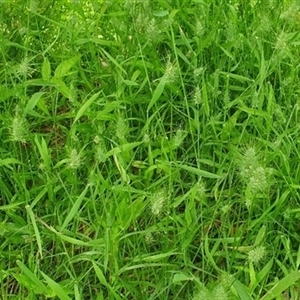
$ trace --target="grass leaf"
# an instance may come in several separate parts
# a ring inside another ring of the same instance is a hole
[[[71,300],[71,299],[65,291],[62,286],[53,280],[48,276],[45,273],[41,272],[42,275],[45,279],[49,286],[59,299],[64,300]]]
[[[222,178],[222,177],[216,174],[202,170],[201,170],[197,168],[186,165],[184,165],[176,163],[176,165],[177,167],[185,170],[191,173],[200,176],[198,177],[211,178],[218,179]]]
[[[300,271],[293,271],[278,282],[268,291],[266,295],[265,295],[259,300],[271,300],[279,296],[285,291],[297,282],[300,278]]]
[[[76,56],[74,57],[69,59],[59,64],[55,70],[54,75],[55,78],[58,79],[63,77],[67,75],[70,69],[79,61],[80,57],[81,56]]]
[[[253,299],[250,294],[247,287],[240,282],[239,280],[235,279],[233,283],[233,287],[238,295],[239,295],[239,299],[248,300],[253,300]]]
[[[100,93],[101,92],[99,92],[95,94],[89,99],[84,103],[77,113],[73,122],[73,124],[77,122],[85,113],[86,111],[91,105],[98,97]]]
[[[67,227],[70,222],[75,216],[75,215],[79,216],[79,210],[82,202],[88,190],[88,184],[79,196],[72,207],[69,213],[65,219],[65,220],[60,229],[62,231]]]
[[[24,110],[24,115],[29,114],[33,111],[38,102],[44,94],[44,92],[38,92],[36,93],[31,97],[26,106]]]
[[[41,258],[43,254],[42,247],[42,242],[40,233],[36,223],[35,217],[33,212],[30,206],[28,205],[25,207],[28,213],[34,229],[36,241],[38,246],[40,256]]]
[[[50,81],[51,75],[51,66],[48,58],[46,57],[44,60],[43,64],[42,65],[42,76],[43,80],[48,81]]]
[[[163,93],[166,82],[165,77],[163,76],[160,81],[154,92],[150,101],[147,108],[147,111],[149,111],[158,100],[162,94]]]
[[[37,293],[46,295],[48,294],[48,290],[46,286],[44,284],[31,270],[27,268],[23,262],[19,260],[17,260],[17,264],[20,269],[24,274],[28,280],[29,280],[31,285],[35,288]]]

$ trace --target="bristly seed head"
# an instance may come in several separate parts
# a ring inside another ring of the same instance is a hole
[[[12,123],[9,129],[11,140],[15,142],[20,142],[25,143],[27,142],[28,132],[28,126],[25,117],[20,116],[18,112],[17,111],[12,121]]]
[[[174,145],[176,148],[180,147],[183,142],[185,138],[185,134],[183,130],[180,128],[178,129],[177,129],[174,138],[173,136],[173,141]]]
[[[68,162],[69,162],[69,166],[71,169],[75,169],[79,168],[82,162],[82,160],[80,154],[78,154],[76,149],[73,149],[70,154]]]
[[[202,94],[200,88],[197,86],[194,92],[194,94],[193,101],[196,106],[200,105],[201,103],[202,105]]]
[[[106,152],[107,152],[103,144],[98,144],[100,145],[97,145],[96,149],[95,158],[97,163],[103,163],[106,159]]]
[[[229,299],[228,296],[228,294],[223,284],[217,284],[212,290],[207,288],[203,286],[200,291],[195,294],[193,298],[193,300],[225,300]]]
[[[166,66],[165,74],[164,75],[166,83],[171,83],[175,82],[177,77],[178,77],[178,67],[174,64],[172,64],[169,60]]]
[[[212,294],[212,298],[210,299],[217,300],[227,300],[228,298],[227,293],[225,289],[222,284],[219,284],[213,289]]]
[[[123,116],[119,116],[116,123],[116,135],[120,140],[126,139],[126,137],[129,131],[128,124],[126,120]]]
[[[152,244],[154,241],[154,237],[152,233],[151,232],[147,232],[145,236],[145,240],[147,244]]]
[[[150,208],[153,215],[157,216],[161,215],[162,212],[164,208],[165,202],[166,204],[167,198],[166,191],[163,189],[153,194],[150,201]]]
[[[203,35],[205,32],[205,27],[201,21],[199,20],[196,21],[195,32],[198,37],[204,36]]]
[[[249,192],[254,195],[259,192],[263,192],[267,189],[270,182],[270,176],[272,173],[272,169],[265,167],[262,160],[258,155],[255,147],[251,146],[246,148],[244,152],[240,154],[237,160],[237,165],[239,169],[239,174],[244,183],[246,184],[249,189]],[[249,209],[251,207],[249,200],[246,204]]]
[[[261,246],[259,246],[253,249],[254,250],[249,251],[248,256],[248,260],[253,263],[257,264],[258,263],[264,258],[266,254],[266,250],[265,247]]]
[[[143,143],[146,143],[144,144],[149,145],[151,141],[151,139],[149,135],[150,134],[145,133],[143,137]]]
[[[251,173],[252,173],[250,178],[249,181],[249,186],[252,192],[253,190],[254,194],[256,192],[264,191],[267,188],[268,184],[267,179],[266,172],[264,168],[260,166],[260,167],[254,169]]]

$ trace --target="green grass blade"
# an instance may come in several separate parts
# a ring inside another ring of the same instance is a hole
[[[278,282],[268,291],[266,295],[265,295],[259,300],[271,300],[279,296],[290,287],[295,284],[295,282],[299,280],[300,278],[300,271],[294,271],[286,276]]]
[[[49,60],[46,56],[42,65],[42,76],[43,80],[48,81],[50,81],[51,75],[51,65]]]
[[[270,118],[270,116],[267,112],[260,110],[247,107],[240,105],[239,104],[239,109],[249,114],[250,115],[254,115],[263,117],[268,118]]]
[[[67,294],[60,284],[59,284],[53,280],[45,274],[42,271],[41,273],[42,275],[45,279],[49,286],[56,295],[58,297],[62,300],[71,300],[71,299]]]
[[[261,227],[256,237],[254,244],[254,246],[259,246],[263,241],[265,237],[266,233],[266,227],[265,225]]]
[[[51,160],[48,149],[45,139],[42,136],[41,140],[41,144],[39,141],[37,135],[35,137],[35,142],[37,146],[42,159],[45,165],[45,169],[49,172],[51,171]]]
[[[142,144],[142,142],[134,142],[132,143],[127,143],[120,146],[114,148],[110,150],[106,153],[106,158],[111,157],[109,156],[116,155],[122,153],[131,151],[133,149]]]
[[[9,165],[15,164],[19,164],[21,165],[24,164],[20,161],[14,158],[8,158],[4,159],[0,159],[0,166],[5,166],[11,169],[13,168]]]
[[[172,283],[175,284],[187,281],[192,281],[193,279],[193,277],[189,276],[182,272],[178,272],[174,274],[173,278]]]
[[[36,240],[38,247],[40,256],[42,257],[42,241],[40,233],[38,228],[37,225],[34,214],[30,206],[28,205],[27,204],[26,209],[28,213],[34,229]]]
[[[86,194],[89,187],[88,184],[83,191],[79,196],[75,202],[65,220],[60,229],[62,231],[64,230],[75,216],[80,214],[78,213],[82,202]]]
[[[127,75],[127,73],[119,63],[106,51],[102,48],[101,49],[101,50],[110,61],[119,69],[125,74]]]
[[[216,174],[202,170],[201,170],[197,168],[186,165],[178,164],[176,164],[176,166],[187,171],[191,173],[199,176],[200,177],[209,178],[218,179],[222,178],[222,177]]]
[[[24,110],[24,115],[26,115],[32,113],[34,109],[38,102],[45,93],[43,92],[38,92],[34,94],[33,95],[28,102]]]
[[[81,56],[76,56],[72,58],[62,62],[62,63],[58,65],[59,66],[55,69],[54,76],[54,77],[58,79],[59,78],[66,76],[70,69],[79,61],[80,57]]]
[[[239,296],[239,299],[244,300],[253,300],[253,299],[249,293],[248,288],[239,281],[240,280],[235,279],[233,283],[233,287],[236,292]]]
[[[24,204],[24,202],[21,202],[17,203],[13,203],[6,205],[1,205],[0,208],[0,212],[1,210],[4,211],[13,210],[23,204]]]
[[[202,91],[202,98],[204,110],[206,116],[209,117],[210,115],[210,107],[209,100],[207,92],[207,86],[205,81],[203,78],[202,83],[201,89]]]
[[[72,94],[70,89],[69,88],[61,78],[52,78],[51,82],[54,83],[57,90],[68,99],[70,99],[72,98]]]
[[[147,108],[147,111],[149,111],[158,100],[162,94],[163,93],[166,82],[165,77],[163,76],[160,81],[154,92],[150,101]]]
[[[120,300],[122,299],[115,291],[107,281],[102,271],[97,265],[95,262],[92,262],[94,270],[98,278],[99,282],[107,288],[114,297],[114,299]]]
[[[219,267],[217,265],[209,248],[208,236],[205,236],[204,243],[204,249],[206,257],[208,261],[215,269],[215,270],[220,271],[221,271]]]
[[[270,274],[272,266],[273,266],[274,261],[273,257],[264,267],[258,274],[257,272],[257,283],[260,284],[262,280],[264,280],[265,276],[266,278],[268,274]],[[254,286],[253,289],[255,288]]]
[[[240,75],[232,73],[228,73],[226,72],[220,71],[220,74],[227,76],[229,76],[231,78],[241,82],[254,82],[254,80],[245,76]]]
[[[46,295],[48,294],[48,290],[46,286],[44,284],[31,270],[26,267],[24,263],[19,260],[17,260],[17,264],[20,269],[24,274],[33,286],[35,286],[38,292],[39,293],[43,293]]]
[[[102,271],[93,260],[92,265],[93,263],[93,267],[98,278],[100,283],[105,286],[106,286],[107,288],[108,284],[104,275]]]
[[[99,92],[95,94],[88,100],[87,100],[79,110],[77,113],[73,122],[73,124],[75,123],[83,116],[85,112],[98,97],[100,93],[101,92]]]

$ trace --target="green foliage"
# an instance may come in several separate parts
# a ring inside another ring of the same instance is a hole
[[[300,3],[292,0],[237,1],[213,0],[122,0],[88,1],[84,0],[20,1],[0,1],[0,259],[0,291],[1,299],[215,299],[298,299],[300,254],[299,241],[299,116]]]

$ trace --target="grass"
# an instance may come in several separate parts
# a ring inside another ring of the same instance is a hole
[[[0,19],[0,139],[0,299],[15,299],[181,299],[204,300],[249,299],[272,300],[300,299],[299,195],[300,181],[299,161],[300,53],[300,1],[149,0],[99,1],[5,1],[1,2]]]

